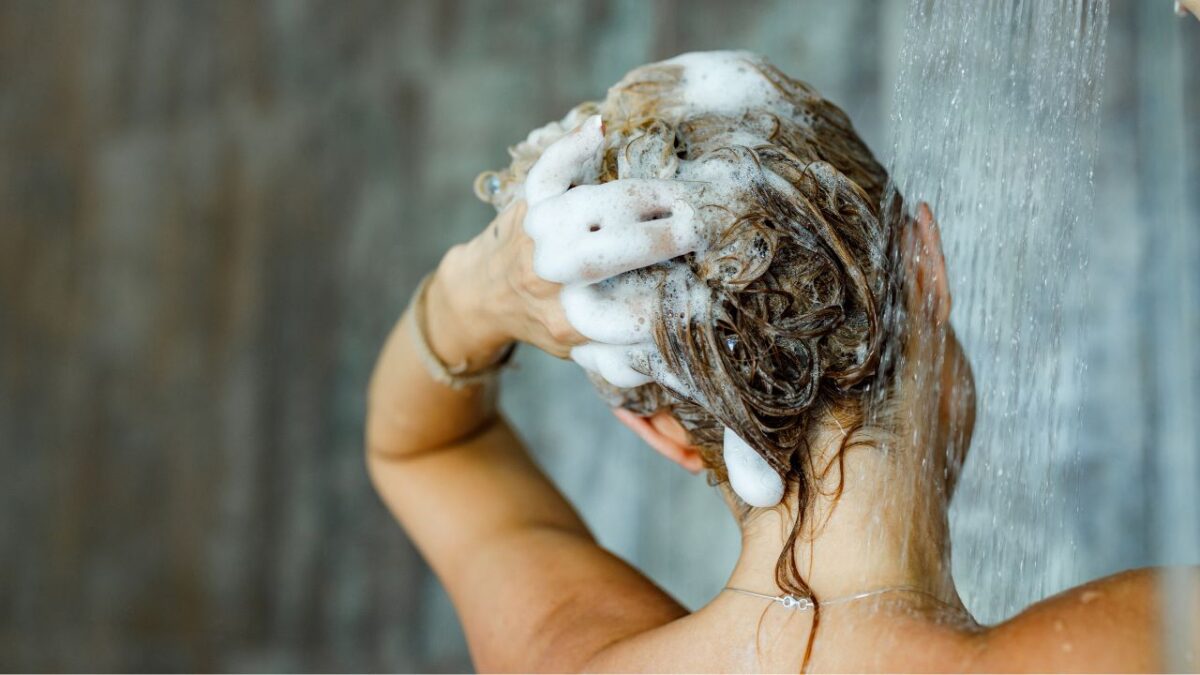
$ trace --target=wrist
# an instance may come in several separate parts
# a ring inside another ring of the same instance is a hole
[[[499,327],[499,323],[487,315],[488,302],[471,281],[480,271],[461,260],[464,253],[463,247],[455,247],[445,256],[430,280],[427,292],[425,317],[430,347],[441,361],[451,367],[461,364],[467,364],[467,372],[482,370],[500,359],[512,341]]]

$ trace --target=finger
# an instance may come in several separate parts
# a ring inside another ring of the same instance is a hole
[[[566,315],[562,304],[557,297],[543,303],[547,306],[542,311],[546,317],[545,326],[549,335],[554,342],[567,348],[588,343],[589,339],[575,328]]]
[[[595,284],[566,286],[561,292],[560,299],[567,320],[580,334],[598,342],[623,345],[650,342],[655,317],[658,280],[656,276],[633,271]]]
[[[1180,16],[1184,16],[1187,12],[1191,12],[1197,19],[1200,19],[1200,0],[1181,0],[1176,2],[1175,12]]]
[[[570,357],[583,368],[598,375],[614,386],[620,388],[631,388],[643,385],[653,381],[651,377],[635,369],[634,365],[648,361],[649,352],[654,349],[653,345],[613,345],[592,342],[572,348]]]
[[[598,173],[599,161],[604,142],[603,124],[599,115],[592,115],[577,128],[548,147],[530,170],[525,181],[525,196],[530,204],[536,204],[566,192],[573,183],[580,184],[586,175]]]
[[[687,386],[667,365],[665,360],[652,343],[633,345],[611,345],[593,342],[575,347],[570,352],[571,359],[586,370],[601,377],[614,386],[621,388],[629,388],[643,385],[653,381],[684,399],[705,407],[706,399],[696,388]]]
[[[535,242],[534,269],[539,276],[553,282],[567,284],[594,282],[698,250],[704,243],[701,224],[693,208],[678,198],[679,189],[653,185],[668,181],[644,181],[652,185],[622,186],[615,181],[602,186],[584,186],[551,201],[535,206],[526,220],[526,229]]]
[[[559,359],[568,360],[571,358],[571,348],[566,346],[552,346],[542,349],[547,353]]]
[[[571,349],[570,356],[572,360],[585,370],[591,373],[599,374],[599,368],[596,358],[596,350],[588,347],[591,343],[578,346]]]
[[[535,242],[534,270],[545,279],[564,284],[591,283],[678,257],[698,249],[702,242],[694,211],[685,202],[676,202],[671,208],[673,214],[670,218],[644,223],[623,222],[619,221],[593,224],[581,232],[569,230],[554,233],[543,242]]]
[[[565,228],[580,235],[593,232],[592,226],[618,222],[634,224],[654,221],[669,217],[675,201],[693,202],[702,189],[683,181],[660,179],[618,179],[599,185],[583,185],[540,203],[532,204],[525,222],[526,232],[536,240],[550,233],[556,233]]]

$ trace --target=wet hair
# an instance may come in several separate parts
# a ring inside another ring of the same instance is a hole
[[[600,113],[607,124],[606,151],[598,182],[629,177],[671,178],[679,160],[721,164],[741,178],[715,193],[722,198],[697,207],[711,236],[708,248],[670,263],[687,266],[711,298],[707,313],[658,312],[653,338],[667,366],[687,391],[675,391],[657,383],[620,390],[593,376],[593,382],[610,403],[644,415],[667,409],[679,419],[702,454],[713,485],[727,481],[722,455],[723,427],[732,428],[769,463],[799,500],[792,531],[776,567],[776,583],[787,593],[812,596],[792,554],[804,512],[832,463],[817,467],[812,449],[818,421],[830,416],[846,432],[832,456],[837,463],[863,426],[871,389],[887,374],[889,346],[897,336],[887,327],[900,293],[892,267],[898,234],[897,219],[880,213],[888,175],[856,133],[845,113],[806,84],[791,78],[760,58],[746,56],[744,61],[767,81],[786,105],[721,114],[680,105],[682,68],[668,62],[639,67],[614,86],[602,103],[583,103],[561,121],[544,127],[510,150],[513,160],[509,168],[480,175],[476,193],[499,208],[515,198],[526,173],[545,147],[590,115]],[[888,213],[902,210],[895,199]]]

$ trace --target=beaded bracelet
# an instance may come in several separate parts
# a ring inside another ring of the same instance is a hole
[[[465,359],[455,366],[447,366],[434,352],[429,344],[425,322],[425,309],[427,289],[433,276],[432,272],[423,278],[414,294],[412,310],[413,316],[409,325],[411,337],[421,360],[430,376],[439,383],[456,390],[484,384],[494,379],[499,372],[510,362],[516,346],[515,342],[509,344],[496,361],[483,369],[472,373],[466,373],[470,363]]]

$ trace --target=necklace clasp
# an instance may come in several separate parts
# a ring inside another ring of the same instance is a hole
[[[790,609],[796,609],[802,611],[812,609],[814,605],[811,599],[806,597],[797,597],[790,594],[779,596],[774,600],[784,607]]]

